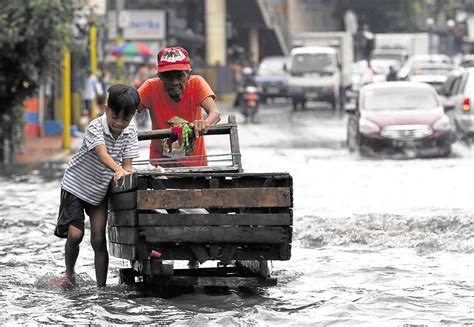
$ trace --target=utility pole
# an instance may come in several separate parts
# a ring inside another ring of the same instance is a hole
[[[97,38],[96,17],[92,8],[90,18],[89,34],[89,38],[90,54],[89,52],[90,60],[90,64],[91,74],[98,77],[97,70]],[[95,99],[92,104],[92,110],[91,114],[94,119],[98,116],[98,105]]]
[[[115,3],[115,12],[116,34],[116,40],[115,42],[117,46],[121,45],[124,43],[122,23],[124,22],[120,21],[123,19],[122,15],[122,11],[124,8],[124,0],[116,0]],[[118,56],[117,59],[116,63],[117,71],[116,77],[121,79],[123,74],[124,66],[124,60],[123,56]]]
[[[90,20],[89,36],[90,44],[90,66],[92,74],[96,75],[97,77],[97,37],[96,18],[95,14],[92,10]]]
[[[70,129],[71,121],[71,61],[70,52],[68,46],[64,46],[63,52],[63,72],[62,76],[63,84],[63,148],[70,149],[71,145],[70,135],[71,133]]]
[[[226,53],[227,49],[226,40],[226,0],[206,0],[205,3],[206,48],[206,59],[208,65],[217,65],[226,66]]]

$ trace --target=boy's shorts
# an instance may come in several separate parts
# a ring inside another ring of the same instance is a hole
[[[67,238],[68,234],[69,225],[72,225],[84,232],[84,225],[85,221],[84,210],[89,216],[89,210],[95,206],[83,200],[68,192],[61,188],[61,196],[59,212],[57,223],[54,233],[54,235],[60,238]]]

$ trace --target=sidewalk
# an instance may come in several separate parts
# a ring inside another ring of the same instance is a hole
[[[27,138],[24,143],[18,151],[16,155],[16,163],[23,164],[32,164],[53,161],[62,161],[66,162],[79,146],[82,139],[71,137],[71,149],[69,150],[63,148],[63,136],[47,136],[49,137],[37,138]]]

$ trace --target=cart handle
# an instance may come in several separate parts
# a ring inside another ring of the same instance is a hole
[[[146,140],[157,139],[170,138],[172,135],[171,128],[166,129],[160,129],[142,132],[138,132],[138,140]],[[219,124],[214,126],[210,126],[206,134],[204,135],[223,135],[230,134],[231,129],[237,127],[237,123],[226,123],[224,124]]]

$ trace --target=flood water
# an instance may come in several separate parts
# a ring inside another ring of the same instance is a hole
[[[288,107],[262,109],[258,116],[266,124],[238,125],[243,165],[246,172],[289,172],[294,178],[294,226],[292,256],[290,261],[272,261],[274,276],[278,277],[278,285],[248,293],[237,292],[209,295],[201,292],[165,298],[118,284],[118,269],[130,266],[127,261],[111,257],[107,288],[96,289],[92,251],[87,228],[76,267],[80,283],[74,290],[66,291],[52,285],[52,281],[64,272],[64,241],[53,236],[59,203],[60,181],[64,167],[62,163],[47,165],[34,170],[19,170],[3,171],[0,180],[0,325],[41,324],[153,325],[160,324],[226,326],[299,326],[360,325],[365,326],[474,325],[474,206],[473,184],[474,150],[463,144],[455,144],[452,157],[439,159],[363,158],[348,152],[343,143],[345,136],[344,119],[308,111],[292,114]],[[225,142],[208,140],[209,150],[222,151]]]

